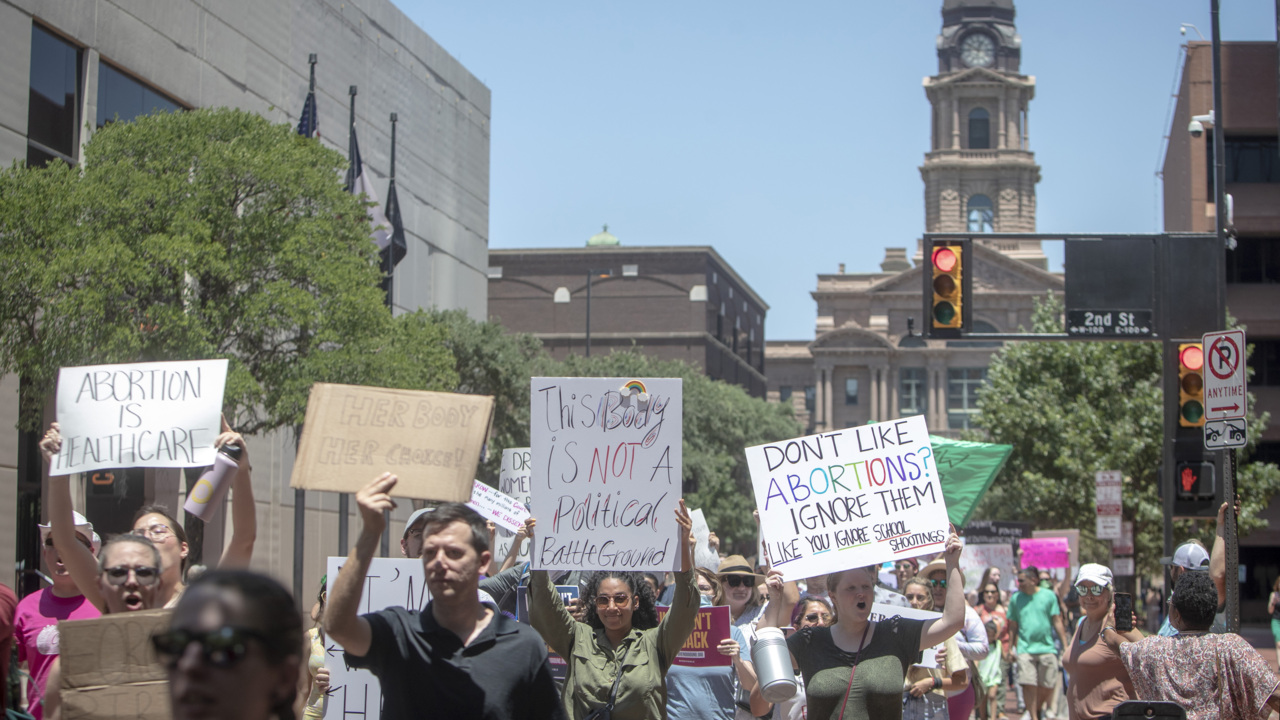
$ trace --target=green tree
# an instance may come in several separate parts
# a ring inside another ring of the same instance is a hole
[[[1163,431],[1160,346],[1153,342],[1080,342],[1009,343],[992,361],[986,386],[979,396],[977,423],[990,441],[1013,445],[1013,454],[977,509],[978,518],[1033,521],[1040,528],[1080,528],[1082,539],[1082,561],[1108,562],[1107,546],[1095,539],[1094,473],[1101,470],[1120,470],[1124,476],[1125,517],[1135,522],[1135,560],[1141,574],[1156,573],[1163,546],[1163,509],[1157,493]],[[1273,464],[1245,464],[1242,450],[1238,483],[1243,501],[1240,535],[1266,524],[1257,517],[1280,487],[1280,473]],[[1033,324],[1035,332],[1060,332],[1062,305],[1053,297],[1037,306]],[[1212,545],[1213,524],[1178,521],[1175,538],[1198,537]],[[1250,420],[1250,437],[1260,437],[1266,416]]]
[[[226,108],[147,116],[98,130],[86,145],[84,167],[71,169],[57,162],[45,168],[11,167],[0,176],[0,371],[18,373],[24,382],[19,426],[36,430],[44,400],[53,392],[58,367],[102,363],[209,358],[230,359],[225,402],[239,430],[252,432],[301,423],[311,383],[330,380],[405,387],[448,387],[456,382],[447,350],[439,351],[440,334],[427,319],[414,316],[393,321],[382,302],[376,258],[362,201],[344,192],[340,177],[347,163],[342,155],[251,113]]]
[[[586,358],[573,356],[549,369],[545,374],[572,377],[677,377],[683,379],[683,463],[684,497],[689,508],[703,508],[709,527],[718,534],[723,549],[748,555],[755,554],[756,528],[752,515],[755,500],[744,451],[746,447],[799,436],[803,432],[788,406],[769,403],[749,395],[740,387],[708,378],[700,368],[683,362],[656,360],[633,351]]]

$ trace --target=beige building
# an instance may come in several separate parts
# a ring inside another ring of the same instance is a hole
[[[792,403],[808,431],[815,432],[923,413],[933,433],[953,436],[969,426],[991,357],[999,342],[922,339],[922,245],[917,245],[914,267],[905,248],[889,248],[878,272],[846,273],[843,263],[836,274],[819,274],[816,289],[817,317],[814,341],[769,341],[765,347],[770,400]],[[923,166],[927,232],[986,233],[1030,233],[1035,231],[1035,187],[1041,172],[1029,147],[1028,106],[1035,92],[1035,78],[1020,74],[1021,39],[1016,30],[1013,0],[945,0],[942,7],[943,27],[937,39],[938,74],[923,80],[932,115],[932,139]],[[974,282],[972,302],[975,332],[1013,332],[1030,327],[1034,298],[1063,291],[1062,275],[1047,272],[1047,260],[1038,241],[994,237],[974,243],[970,272]]]

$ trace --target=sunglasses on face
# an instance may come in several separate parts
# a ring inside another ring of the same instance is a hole
[[[946,588],[947,586],[947,579],[929,579],[930,586],[937,588],[937,587]]]
[[[224,627],[213,631],[202,633],[179,629],[174,629],[152,636],[152,642],[162,661],[172,670],[192,643],[199,643],[202,659],[211,666],[219,668],[229,668],[241,661],[248,654],[248,640],[253,638],[266,645],[266,638],[256,631],[232,627]]]
[[[152,586],[159,578],[159,569],[149,566],[115,566],[103,569],[103,571],[108,583],[113,586],[122,586],[127,580],[132,572],[139,586]]]
[[[815,623],[820,622],[826,622],[830,620],[831,616],[829,613],[823,613],[814,612],[805,615],[803,619],[808,622]]]
[[[155,524],[145,528],[140,528],[134,531],[134,534],[144,536],[155,542],[162,542],[174,533],[168,526],[161,524]]]
[[[598,608],[603,609],[609,607],[611,603],[615,604],[619,607],[625,607],[631,603],[631,595],[620,593],[615,595],[606,595],[602,594],[595,597],[595,603]]]
[[[735,588],[744,586],[749,587],[753,586],[752,578],[746,576],[734,575],[727,575],[724,579],[724,584],[731,588]]]
[[[1091,587],[1087,587],[1082,585],[1076,585],[1075,588],[1078,594],[1082,596],[1087,595],[1099,596],[1110,587],[1106,585],[1095,585]]]

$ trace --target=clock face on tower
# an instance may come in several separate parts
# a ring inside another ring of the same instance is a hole
[[[968,67],[985,67],[990,65],[994,59],[995,50],[993,41],[985,33],[972,33],[963,39],[960,45],[960,58]]]

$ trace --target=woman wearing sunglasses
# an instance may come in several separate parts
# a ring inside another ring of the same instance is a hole
[[[602,711],[613,720],[644,720],[665,717],[667,700],[666,671],[694,628],[700,603],[694,577],[691,545],[692,521],[683,499],[675,512],[678,525],[681,570],[675,574],[675,595],[669,612],[659,622],[652,590],[640,573],[611,570],[592,573],[582,594],[585,601],[585,622],[578,622],[567,611],[546,570],[532,571],[529,585],[530,621],[552,650],[567,660],[568,667],[562,695],[568,716],[573,720],[599,717]]]
[[[964,691],[970,684],[968,666],[960,652],[955,635],[944,640],[941,667],[930,668],[920,665],[914,665],[908,669],[904,683],[902,720],[949,720],[948,695]],[[931,583],[926,578],[916,577],[906,582],[903,593],[912,608],[918,610],[935,610]]]
[[[169,668],[169,688],[173,720],[200,718],[216,720],[295,720],[294,706],[304,646],[303,623],[289,592],[273,579],[245,570],[213,570],[202,575],[188,587],[174,610],[169,631],[152,636],[159,657]]]
[[[985,627],[977,611],[964,600],[963,589],[963,574],[958,578],[950,578],[944,560],[939,559],[931,562],[922,569],[921,576],[929,580],[933,598],[934,610],[945,612],[950,602],[951,591],[948,586],[958,581],[961,586],[959,595],[963,606],[963,625],[955,638],[961,654],[968,663],[969,677],[977,677],[977,664],[989,655],[989,645]],[[951,720],[968,720],[976,704],[977,696],[973,684],[969,683],[964,688],[947,693]]]
[[[1071,679],[1066,691],[1070,720],[1088,720],[1111,717],[1113,709],[1124,701],[1138,698],[1119,655],[1101,638],[1104,628],[1115,623],[1112,617],[1113,583],[1111,570],[1102,565],[1089,563],[1081,566],[1074,581],[1084,615],[1077,624],[1075,631],[1063,656],[1063,665]],[[1142,640],[1142,634],[1135,629],[1123,635],[1127,641]]]
[[[978,713],[980,720],[993,720],[1001,715],[1004,698],[1004,679],[1008,677],[1009,667],[1011,660],[1008,633],[1008,622],[1007,611],[1002,601],[1002,592],[999,588],[998,581],[987,580],[980,584],[978,594],[980,601],[976,609],[983,624],[988,628],[989,654],[978,666],[979,694]],[[993,638],[989,628],[993,622],[997,630]]]

